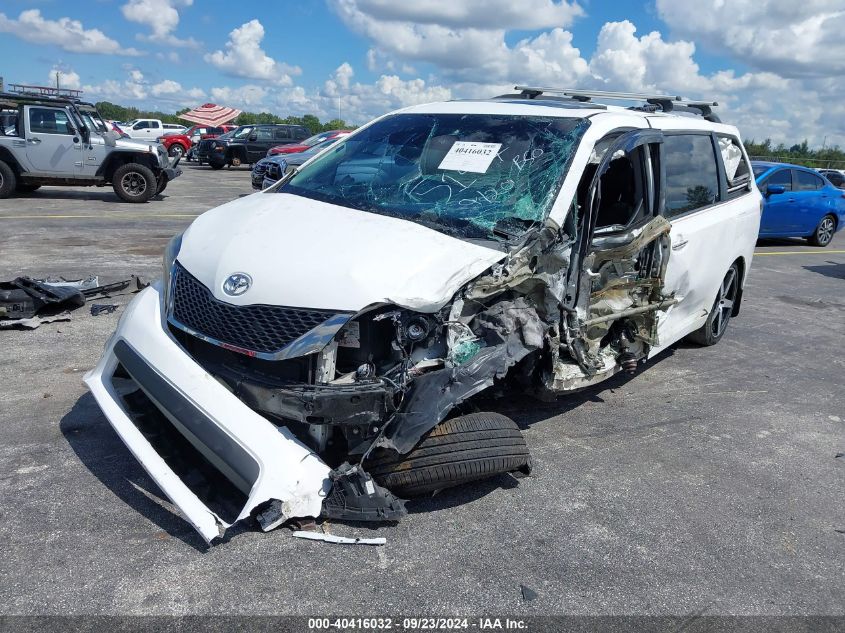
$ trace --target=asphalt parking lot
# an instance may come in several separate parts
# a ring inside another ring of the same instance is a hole
[[[534,475],[520,481],[506,476],[409,504],[412,513],[396,525],[375,528],[331,523],[325,529],[339,535],[386,536],[386,547],[342,546],[296,540],[284,529],[266,534],[248,526],[233,529],[227,542],[209,549],[189,525],[176,514],[115,435],[80,380],[96,362],[122,311],[93,317],[82,307],[69,322],[48,323],[33,331],[0,331],[0,614],[486,614],[845,614],[845,457],[834,457],[845,450],[845,232],[826,249],[809,248],[800,240],[760,243],[741,312],[720,344],[707,349],[679,343],[632,378],[619,378],[554,404],[519,398],[498,404],[522,426],[534,459]],[[160,198],[144,205],[120,204],[111,190],[46,188],[28,196],[0,201],[0,278],[100,275],[101,281],[158,276],[166,241],[205,209],[251,192],[248,168],[212,171],[189,166]],[[526,601],[521,584],[537,595]],[[132,298],[126,295],[114,299],[122,306]]]

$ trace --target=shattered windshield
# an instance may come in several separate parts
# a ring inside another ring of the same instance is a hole
[[[397,114],[377,122],[357,134],[340,141],[337,147],[304,168],[276,191],[293,194],[365,211],[410,220],[456,237],[473,239],[506,240],[518,237],[545,218],[589,121],[570,118],[481,114]]]

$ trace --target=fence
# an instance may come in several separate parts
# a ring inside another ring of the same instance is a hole
[[[814,159],[787,157],[768,156],[750,156],[751,161],[759,161],[796,164],[817,169],[828,169],[845,170],[845,161],[841,161],[820,159]]]

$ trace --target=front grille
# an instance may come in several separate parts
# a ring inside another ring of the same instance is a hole
[[[338,312],[334,311],[313,310],[280,306],[258,305],[237,306],[217,300],[209,290],[177,263],[174,268],[171,284],[172,302],[172,317],[182,325],[210,339],[248,350],[267,354],[277,352],[293,341],[320,325]]]

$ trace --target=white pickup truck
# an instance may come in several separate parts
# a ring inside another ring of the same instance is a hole
[[[130,138],[153,141],[164,134],[171,132],[181,133],[185,131],[186,127],[178,124],[164,123],[160,120],[156,119],[135,119],[121,126],[122,131],[126,133]]]

